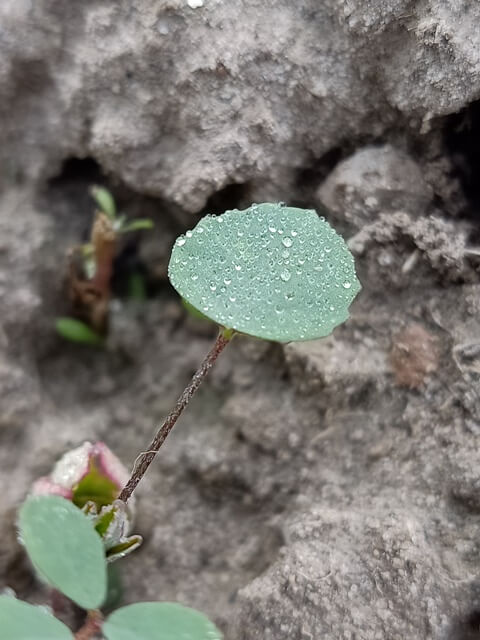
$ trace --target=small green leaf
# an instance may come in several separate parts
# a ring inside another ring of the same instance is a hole
[[[88,609],[98,608],[102,603],[106,594],[106,564],[102,541],[90,520],[72,502],[57,496],[29,497],[20,509],[19,521],[20,535],[32,562],[39,574],[49,583],[81,607]]]
[[[106,188],[98,186],[93,186],[90,191],[92,196],[101,210],[111,219],[115,219],[116,211],[116,207],[114,199],[111,193]]]
[[[122,573],[117,564],[108,564],[107,569],[108,583],[107,596],[102,608],[105,611],[110,611],[119,606],[123,598],[124,590],[122,580]]]
[[[131,273],[128,278],[128,297],[136,300],[143,301],[147,300],[147,288],[145,278],[139,271]]]
[[[176,603],[162,603],[149,602],[130,605],[122,608],[111,614],[103,626],[103,632],[108,640],[222,640],[222,635],[212,622],[202,613]]]
[[[106,553],[107,562],[111,563],[128,555],[141,546],[143,539],[140,535],[133,535],[126,538],[118,544],[108,549]]]
[[[96,346],[102,346],[104,343],[104,339],[83,322],[74,318],[68,317],[61,317],[56,320],[55,326],[57,333],[64,338],[72,342],[86,344]]]
[[[115,510],[112,508],[106,510],[102,513],[97,516],[95,520],[95,529],[102,538],[107,532],[115,517]],[[90,505],[86,505],[87,510]],[[90,503],[91,506],[95,503]],[[83,510],[85,513],[85,508]]]
[[[325,220],[314,211],[266,203],[252,206],[244,211],[228,211],[220,216],[206,216],[190,231],[176,240],[169,265],[169,276],[173,286],[191,305],[222,326],[257,337],[282,342],[316,339],[329,335],[335,327],[348,318],[348,308],[361,287],[355,273],[354,259],[344,241]]]
[[[122,225],[120,229],[119,229],[121,233],[126,233],[134,231],[148,229],[153,229],[154,225],[153,221],[149,219],[137,219]]]
[[[0,596],[0,627],[2,640],[73,640],[73,635],[67,627],[44,609],[27,603],[8,596]]]

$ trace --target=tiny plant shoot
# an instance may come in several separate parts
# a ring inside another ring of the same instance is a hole
[[[112,194],[105,187],[93,186],[90,192],[97,206],[89,242],[73,249],[70,254],[69,277],[69,292],[75,317],[59,317],[56,322],[57,333],[69,341],[102,347],[108,326],[108,314],[111,295],[111,282],[115,260],[120,242],[120,237],[124,234],[154,227],[151,219],[140,219],[128,220],[125,215],[119,214]],[[141,282],[133,282],[135,289],[134,294],[138,297]]]
[[[235,335],[242,334],[279,342],[310,340],[326,336],[347,319],[349,306],[360,289],[352,256],[342,238],[314,211],[266,203],[203,218],[194,229],[176,239],[169,266],[170,280],[186,304],[220,326],[216,341],[145,452],[140,454],[131,475],[123,473],[120,463],[102,443],[84,445],[64,456],[50,475],[40,479],[19,513],[20,537],[40,578],[86,611],[85,623],[74,635],[66,626],[47,611],[4,595],[0,595],[0,626],[2,638],[10,640],[89,640],[100,635],[109,640],[221,640],[221,633],[203,614],[176,603],[137,603],[116,610],[105,619],[101,611],[108,592],[106,563],[121,557],[138,546],[142,538],[128,535],[134,504],[132,494],[181,414],[219,356]],[[110,194],[103,189],[96,194],[103,220],[114,226],[116,218],[115,204]],[[95,264],[92,274],[94,283],[99,278],[107,287],[101,256],[92,241]]]

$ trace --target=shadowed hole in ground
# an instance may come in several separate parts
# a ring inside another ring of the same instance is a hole
[[[480,220],[480,182],[478,178],[480,173],[480,100],[471,103],[467,107],[445,119],[444,132],[445,144],[454,168],[453,177],[459,179],[468,202],[466,210],[462,212],[463,216],[474,221],[478,224]],[[480,244],[480,226],[471,240],[476,244]]]
[[[206,214],[219,215],[228,210],[246,208],[251,204],[249,200],[249,193],[250,187],[248,183],[230,183],[213,194],[207,201],[206,205],[199,213],[197,217],[199,219]]]

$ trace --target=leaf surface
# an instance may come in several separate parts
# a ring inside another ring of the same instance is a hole
[[[59,496],[38,496],[28,498],[21,508],[19,518],[20,534],[32,563],[40,574],[46,581],[80,606],[86,609],[97,609],[103,602],[106,595],[106,561],[102,542],[91,521],[71,502]]]
[[[147,602],[130,605],[119,609],[109,616],[103,627],[103,632],[107,640],[222,640],[222,635],[212,622],[202,613],[176,603],[166,603]]]
[[[0,596],[0,627],[2,640],[73,640],[73,635],[67,627],[44,609],[29,604],[9,596]]]
[[[169,276],[173,285],[184,299],[208,317],[221,325],[256,337],[282,342],[308,340],[328,336],[335,327],[347,319],[349,306],[360,289],[360,284],[356,276],[354,260],[345,242],[325,220],[314,211],[267,203],[252,206],[244,211],[235,210],[226,212],[220,216],[206,216],[190,231],[176,240],[169,265]]]

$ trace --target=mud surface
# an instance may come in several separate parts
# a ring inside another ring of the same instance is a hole
[[[214,340],[216,329],[186,316],[164,275],[173,238],[203,214],[271,199],[328,210],[324,215],[345,235],[356,258],[363,289],[353,307],[351,320],[324,341],[280,346],[240,337],[231,344],[179,423],[140,488],[137,529],[146,539],[140,551],[123,562],[124,600],[178,600],[210,613],[230,640],[403,639],[465,640],[480,637],[480,294],[479,167],[480,89],[475,4],[463,2],[328,2],[275,3],[276,20],[264,3],[207,1],[196,10],[181,2],[142,2],[135,11],[123,4],[32,2],[2,3],[0,82],[6,99],[0,108],[5,165],[0,196],[0,502],[0,582],[34,603],[46,595],[33,577],[15,540],[15,510],[36,478],[47,473],[60,454],[86,440],[103,440],[128,465],[132,465]],[[54,318],[69,311],[64,287],[66,251],[87,237],[94,209],[87,188],[98,181],[111,187],[126,214],[153,217],[156,230],[129,239],[117,264],[108,345],[103,351],[67,344],[54,333]],[[140,268],[146,277],[149,298],[139,303],[125,296],[127,274]],[[29,33],[21,48],[14,33]]]

